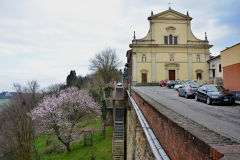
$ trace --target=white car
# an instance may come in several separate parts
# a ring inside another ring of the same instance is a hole
[[[119,82],[118,81],[117,86],[122,86],[122,84],[123,83]]]
[[[183,84],[177,84],[175,85],[174,86],[174,90],[177,91],[178,91],[179,87],[183,86],[181,85]]]

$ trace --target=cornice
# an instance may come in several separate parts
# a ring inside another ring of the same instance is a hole
[[[133,48],[180,48],[193,49],[191,48],[195,49],[193,48],[202,49],[209,49],[214,45],[204,45],[188,44],[183,44],[173,45],[157,44],[129,44],[130,49],[131,48],[135,47]]]

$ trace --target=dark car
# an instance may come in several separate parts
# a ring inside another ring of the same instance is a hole
[[[167,80],[162,80],[161,82],[160,80],[159,86],[162,87],[167,85]]]
[[[184,84],[178,88],[178,95],[181,96],[185,96],[185,98],[188,98],[192,96],[193,97],[195,96],[197,89],[200,85],[199,84],[189,83],[188,84]]]
[[[196,93],[195,98],[196,101],[201,100],[206,101],[206,102],[208,105],[214,103],[226,103],[235,104],[235,98],[233,94],[227,91],[230,91],[228,90],[227,90],[223,87],[219,85],[203,85],[198,88]]]
[[[172,81],[166,84],[168,85],[165,85],[169,88],[173,88],[172,89],[175,87],[173,86],[177,84],[181,84],[181,82],[180,81]]]

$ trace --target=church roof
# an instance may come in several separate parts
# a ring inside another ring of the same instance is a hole
[[[186,15],[176,11],[170,8],[167,10],[154,15],[152,14],[149,18],[148,16],[148,20],[174,20],[172,19],[184,20],[189,19],[187,20],[192,20],[192,17],[189,16],[188,11]]]

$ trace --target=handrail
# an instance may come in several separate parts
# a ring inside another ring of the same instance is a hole
[[[157,139],[155,135],[149,125],[142,113],[141,111],[134,100],[130,94],[128,90],[127,91],[127,92],[132,103],[136,112],[143,129],[148,141],[152,151],[154,155],[157,160],[170,160],[166,153]]]

